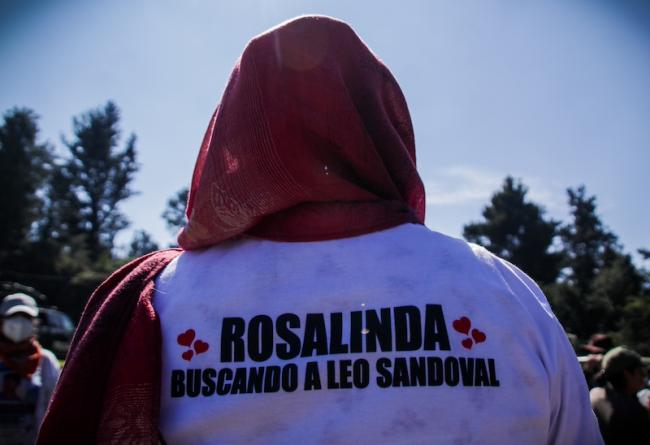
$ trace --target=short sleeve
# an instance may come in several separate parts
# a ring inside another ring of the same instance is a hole
[[[570,344],[563,328],[555,316],[546,297],[536,283],[517,267],[499,258],[499,268],[504,279],[515,294],[519,294],[522,302],[527,305],[536,322],[544,355],[542,359],[548,375],[550,404],[551,408],[548,440],[548,444],[587,445],[603,443],[596,417],[591,406],[587,384],[574,351]]]

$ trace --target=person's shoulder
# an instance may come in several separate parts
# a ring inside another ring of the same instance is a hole
[[[535,294],[541,294],[542,292],[537,282],[530,277],[527,273],[511,262],[491,252],[484,247],[472,243],[468,243],[477,259],[491,269],[502,278],[509,287],[523,287]]]
[[[58,360],[55,354],[50,350],[45,348],[41,348],[41,354],[42,358],[49,361],[50,362],[54,363],[58,363]]]
[[[140,267],[158,263],[166,264],[178,257],[183,251],[179,248],[170,248],[151,252],[149,253],[134,259],[127,263],[115,272],[116,275],[123,271],[132,271]]]
[[[597,404],[607,399],[607,393],[605,388],[601,387],[595,387],[590,390],[589,394],[590,400],[592,404],[593,405]]]
[[[543,313],[551,317],[555,318],[549,303],[539,285],[521,269],[509,261],[491,252],[484,247],[464,240],[452,237],[424,228],[429,231],[428,235],[422,235],[431,239],[432,247],[454,262],[461,273],[467,276],[471,276],[474,281],[479,281],[484,285],[489,284],[494,289],[503,289],[526,305],[531,305],[543,309]]]
[[[59,361],[55,354],[51,351],[45,348],[41,348],[41,366],[47,366],[54,369],[59,369],[60,367]]]
[[[599,422],[603,422],[607,423],[612,416],[614,407],[611,398],[611,392],[608,392],[606,388],[602,387],[594,387],[589,392],[589,401],[594,413],[599,420]]]
[[[463,257],[469,260],[474,260],[489,263],[496,257],[489,252],[483,247],[429,228],[423,225],[415,224],[405,224],[385,232],[402,243],[405,242],[419,247],[419,249],[442,255],[451,255]]]
[[[512,264],[480,245],[432,230],[424,226],[418,226],[411,229],[414,240],[423,249],[435,254],[455,261],[457,265],[464,264],[468,267],[478,267],[488,274],[501,275],[518,274],[527,277],[525,273]]]

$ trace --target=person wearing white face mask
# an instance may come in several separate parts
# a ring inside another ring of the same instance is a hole
[[[30,444],[34,442],[43,417],[60,372],[59,363],[52,352],[41,347],[36,338],[36,322],[39,311],[34,298],[20,292],[5,297],[0,304],[0,444]]]

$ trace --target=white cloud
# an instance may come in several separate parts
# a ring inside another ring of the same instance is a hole
[[[492,172],[481,171],[472,167],[466,166],[454,166],[435,171],[433,179],[425,179],[426,201],[427,205],[455,205],[488,200],[492,193],[499,188],[500,184],[503,179],[502,175]]]
[[[468,166],[452,166],[435,171],[432,178],[424,178],[427,206],[450,206],[480,204],[481,206],[487,204],[492,194],[500,188],[507,173],[483,170]],[[565,195],[564,188],[550,181],[530,176],[521,176],[523,183],[529,188],[528,199],[543,206],[551,213],[557,213],[566,211]],[[517,179],[520,175],[514,175]]]
[[[523,178],[524,184],[529,187],[528,199],[543,206],[550,214],[556,217],[561,216],[568,212],[567,195],[564,187],[556,183],[542,180],[538,178]]]

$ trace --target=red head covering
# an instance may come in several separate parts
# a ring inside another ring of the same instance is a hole
[[[179,236],[179,243],[185,250],[206,247],[241,234],[286,241],[321,240],[367,233],[407,222],[422,223],[424,216],[424,190],[416,169],[412,127],[404,98],[392,75],[346,24],[324,17],[300,17],[262,35],[250,42],[235,68],[221,102],[207,130],[194,173],[188,207],[189,222]],[[38,443],[159,443],[158,421],[160,400],[161,338],[159,320],[151,303],[154,291],[154,277],[181,252],[163,250],[135,260],[112,275],[90,298],[78,327],[65,366],[39,434]]]
[[[232,73],[221,102],[213,116],[204,138],[194,172],[187,209],[188,223],[178,236],[179,244],[185,249],[196,249],[209,246],[241,234],[282,241],[313,241],[351,236],[383,229],[406,222],[423,223],[425,206],[423,185],[416,170],[414,138],[408,109],[400,88],[388,69],[365,45],[347,24],[330,18],[310,16],[289,21],[253,39],[247,46]]]

